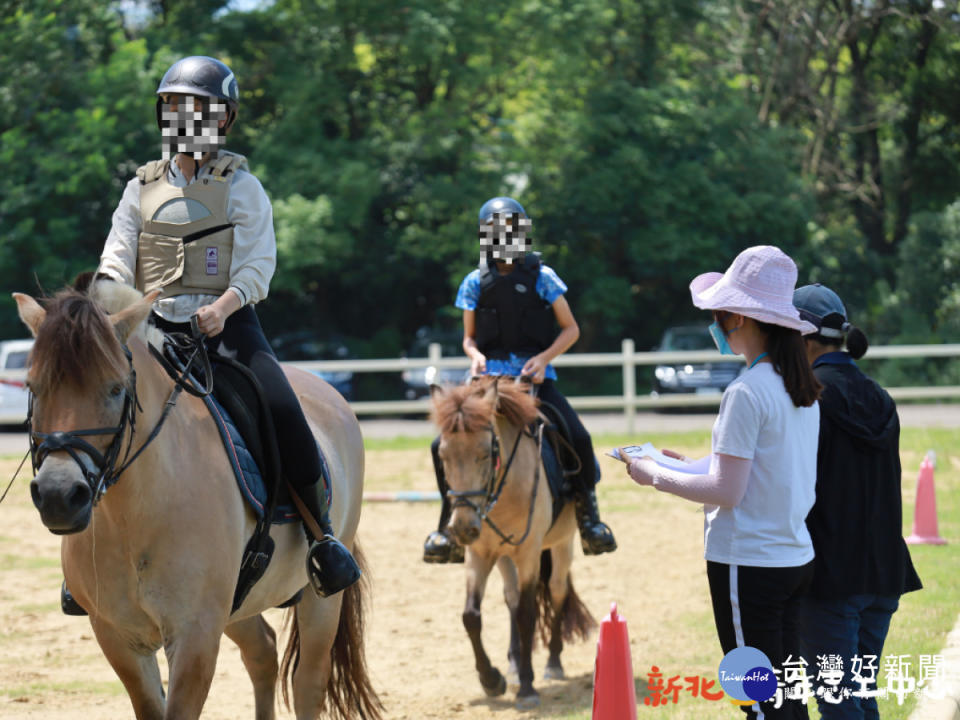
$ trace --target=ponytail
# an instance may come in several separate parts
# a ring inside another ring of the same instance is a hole
[[[766,337],[766,349],[775,369],[783,379],[785,387],[795,407],[811,407],[818,399],[823,386],[816,378],[808,361],[802,336],[798,330],[759,321],[755,321]]]
[[[867,337],[863,331],[857,327],[851,327],[847,335],[846,340],[847,350],[853,359],[857,360],[863,357],[867,351],[869,344]]]

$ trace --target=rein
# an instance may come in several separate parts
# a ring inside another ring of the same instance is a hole
[[[532,524],[532,517],[539,484],[540,458],[543,430],[543,423],[538,424],[535,433],[523,428],[519,431],[510,454],[501,474],[499,484],[494,488],[501,463],[500,444],[492,421],[489,427],[491,434],[491,466],[485,490],[459,491],[447,490],[447,497],[453,500],[452,509],[459,507],[470,507],[501,539],[501,544],[520,546],[529,534]],[[525,529],[519,540],[513,540],[513,535],[507,535],[490,519],[489,515],[496,505],[507,480],[508,474],[516,454],[520,440],[524,436],[534,439],[537,449],[537,457]],[[482,507],[469,498],[483,496]]]
[[[212,388],[212,375],[203,336],[198,331],[195,317],[191,319],[192,337],[181,334],[168,335],[168,341],[181,351],[192,351],[185,363],[171,374],[174,378],[174,386],[159,418],[144,442],[131,457],[132,444],[135,432],[137,411],[144,413],[137,396],[136,375],[132,360],[132,354],[126,345],[122,346],[129,365],[128,385],[118,426],[46,433],[32,431],[34,395],[29,393],[27,423],[33,472],[35,476],[46,458],[51,452],[66,451],[77,464],[92,493],[91,505],[95,506],[110,487],[117,483],[120,477],[160,433],[162,427],[174,406],[181,391],[198,396],[209,394]],[[82,438],[101,435],[114,435],[111,443],[103,454]],[[191,372],[198,359],[202,365],[205,385],[200,387]],[[163,355],[150,344],[151,353],[168,369],[172,366]],[[123,443],[123,436],[129,430],[121,467],[116,467]],[[86,454],[96,468],[90,471],[77,452]]]

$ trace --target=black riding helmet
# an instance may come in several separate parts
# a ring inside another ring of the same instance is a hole
[[[238,85],[235,76],[228,66],[216,59],[205,56],[189,56],[177,61],[167,70],[155,92],[158,96],[156,110],[158,127],[162,128],[161,117],[162,95],[171,94],[182,94],[219,99],[228,105],[228,118],[224,130],[228,130],[236,118],[239,101]]]

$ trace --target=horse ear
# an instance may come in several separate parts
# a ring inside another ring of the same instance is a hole
[[[46,312],[35,299],[28,295],[20,293],[13,293],[12,296],[17,303],[19,316],[34,337],[36,337],[40,326],[43,322],[46,316]]]
[[[146,295],[140,301],[108,317],[121,343],[126,343],[132,333],[148,316],[154,302],[161,294],[161,290],[156,290]]]
[[[489,403],[496,407],[498,396],[498,389],[499,377],[494,377],[493,380],[483,394],[484,401]]]
[[[435,383],[431,383],[429,387],[430,392],[432,400],[437,400],[445,394],[444,388],[440,385]]]

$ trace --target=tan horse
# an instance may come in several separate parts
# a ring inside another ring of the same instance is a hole
[[[481,641],[481,605],[487,579],[495,564],[500,569],[511,620],[508,678],[519,683],[516,704],[520,709],[538,706],[539,696],[533,685],[532,652],[536,626],[550,651],[544,677],[563,678],[560,656],[564,639],[585,638],[596,624],[574,591],[570,575],[576,521],[572,503],[564,507],[556,521],[552,524],[553,502],[540,456],[536,434],[527,429],[539,416],[535,399],[513,379],[484,377],[469,385],[446,389],[433,387],[433,417],[442,432],[439,449],[453,506],[449,528],[455,540],[466,547],[467,597],[462,619],[472,645],[481,684],[488,697],[505,693],[506,680],[488,658]]]
[[[213,677],[222,633],[238,644],[254,689],[257,720],[272,720],[278,683],[286,700],[292,674],[293,702],[297,720],[314,720],[323,710],[339,718],[380,718],[380,703],[367,678],[363,645],[363,606],[365,589],[360,583],[328,599],[317,598],[307,584],[305,535],[299,523],[275,526],[271,533],[277,545],[271,564],[234,614],[231,607],[243,550],[255,526],[255,517],[242,499],[216,428],[201,400],[182,392],[154,438],[148,442],[175,384],[151,355],[139,329],[149,313],[154,293],[108,316],[86,295],[67,289],[43,307],[27,295],[15,294],[21,318],[36,338],[27,379],[33,395],[33,438],[58,437],[42,456],[30,493],[46,527],[62,536],[62,566],[68,587],[88,613],[97,641],[128,692],[138,720],[192,720],[199,717]],[[362,563],[355,537],[360,514],[364,461],[362,439],[357,420],[343,399],[324,382],[306,372],[286,370],[329,464],[333,483],[332,523],[338,536]],[[295,607],[284,665],[279,668],[275,634],[260,612],[282,604],[307,585],[302,600]],[[116,445],[120,470],[128,443],[137,456],[100,499],[98,483]],[[163,647],[169,666],[168,688],[165,694],[155,653]]]

